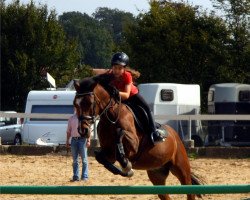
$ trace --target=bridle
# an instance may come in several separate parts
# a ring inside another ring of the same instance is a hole
[[[82,114],[79,116],[78,117],[79,122],[83,122],[83,120],[87,121],[91,121],[91,125],[92,124],[96,121],[95,112],[96,101],[94,100],[93,106],[92,104],[91,107],[92,105],[93,114],[92,116],[88,115],[82,115]],[[88,92],[86,93],[76,93],[75,97],[76,99],[82,97],[89,95],[94,95],[94,99],[95,97],[95,96],[93,92]],[[89,124],[88,122],[87,124]]]
[[[94,98],[94,101],[91,106],[92,108],[93,114],[91,115],[82,115],[82,114],[78,117],[79,123],[83,123],[84,122],[88,125],[94,124],[104,113],[105,115],[109,122],[110,122],[113,124],[114,124],[118,121],[120,113],[121,97],[119,99],[118,106],[119,106],[116,119],[113,121],[109,118],[108,113],[109,108],[113,107],[112,103],[112,99],[111,95],[108,103],[103,110],[99,115],[96,115],[96,104],[100,105],[100,101],[98,97],[94,92],[78,93],[76,92],[75,98],[83,97],[88,95],[92,96],[93,94]]]

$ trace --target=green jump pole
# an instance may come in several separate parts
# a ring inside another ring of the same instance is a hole
[[[250,185],[185,185],[183,186],[0,186],[0,194],[55,194],[62,195],[69,194],[67,195],[78,194],[97,194],[101,195],[106,194],[221,194],[244,193],[250,193]]]

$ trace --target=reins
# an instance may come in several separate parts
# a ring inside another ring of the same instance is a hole
[[[96,120],[100,119],[100,117],[104,114],[110,123],[114,124],[118,121],[120,114],[121,97],[119,95],[118,109],[117,116],[115,120],[114,121],[110,119],[110,117],[108,115],[108,110],[111,106],[112,107],[112,99],[111,95],[108,103],[103,110],[98,116],[95,116],[95,106],[96,100],[100,106],[100,100],[97,95],[93,92],[87,92],[85,93],[76,93],[76,97],[80,97],[88,95],[94,95],[94,103],[93,108],[94,114],[93,116],[87,115],[83,115],[79,117],[79,120],[87,120],[87,121],[91,120],[93,124],[94,122],[95,124]]]
[[[120,114],[120,109],[121,105],[120,107],[121,103],[121,96],[119,96],[118,109],[117,116],[115,120],[113,122],[108,116],[108,112],[107,111],[108,109],[105,110],[106,118],[107,116],[108,121],[112,123],[112,124],[116,124],[117,120],[118,121]],[[111,99],[110,97],[110,103],[111,101],[112,97]]]

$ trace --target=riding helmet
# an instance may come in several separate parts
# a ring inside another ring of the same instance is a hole
[[[123,52],[119,52],[115,53],[112,57],[111,61],[111,65],[118,65],[116,64],[120,65],[124,66],[124,67],[128,65],[129,63],[129,57]]]

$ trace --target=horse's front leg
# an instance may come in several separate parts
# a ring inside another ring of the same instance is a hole
[[[101,164],[107,169],[111,172],[116,175],[118,175],[118,174],[125,177],[130,177],[134,175],[133,170],[131,170],[127,172],[125,172],[120,168],[116,166],[111,162],[107,160],[104,152],[103,151],[97,152],[96,150],[95,155],[95,157],[97,161]]]
[[[126,173],[132,171],[132,165],[130,161],[126,158],[124,149],[123,145],[122,140],[125,134],[125,131],[120,128],[117,128],[116,147],[116,159],[120,164],[122,168],[122,171]]]

